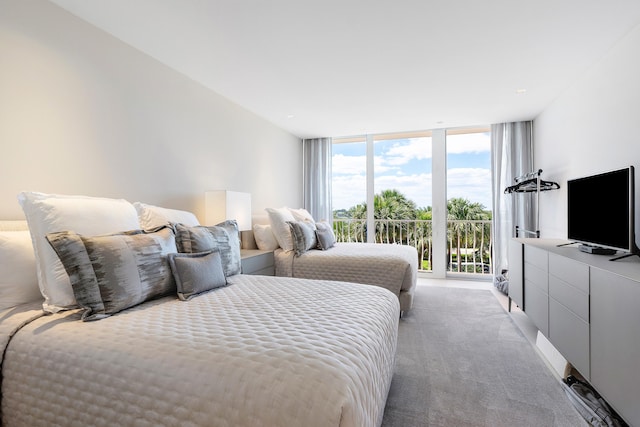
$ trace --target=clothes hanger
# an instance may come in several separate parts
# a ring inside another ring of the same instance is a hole
[[[514,185],[507,187],[504,191],[505,194],[517,192],[521,193],[528,192],[534,192],[538,191],[538,185],[537,178],[532,178],[521,181]],[[546,191],[550,190],[559,189],[560,187],[558,183],[552,181],[540,180],[540,191]]]

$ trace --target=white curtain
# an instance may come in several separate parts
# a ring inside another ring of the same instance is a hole
[[[318,138],[316,139],[307,139],[303,140],[303,198],[304,208],[307,209],[316,221],[325,220],[331,222],[333,218],[331,201],[332,197],[331,188],[332,138]]]
[[[516,177],[533,172],[533,146],[532,121],[495,124],[491,126],[492,160],[493,225],[493,258],[494,270],[497,277],[496,286],[501,290],[506,293],[505,283],[498,279],[503,270],[508,270],[508,260],[507,251],[509,239],[515,236],[515,225],[528,230],[532,230],[536,227],[534,223],[535,199],[530,193],[518,193],[504,194],[505,188],[513,184]]]

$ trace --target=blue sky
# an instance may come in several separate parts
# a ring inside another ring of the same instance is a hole
[[[419,207],[431,206],[431,171],[432,167],[431,150],[431,138],[414,138],[374,142],[375,193],[388,189],[397,189],[416,202]],[[488,132],[447,136],[447,198],[462,197],[482,204],[489,210],[491,205],[490,137]],[[347,143],[333,145],[333,209],[347,209],[366,200],[366,164],[365,143]]]

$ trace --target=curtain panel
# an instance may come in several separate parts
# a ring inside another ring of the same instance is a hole
[[[498,279],[504,270],[508,270],[508,257],[507,252],[509,239],[515,236],[515,225],[531,231],[536,225],[534,224],[535,198],[529,194],[521,193],[504,194],[504,189],[513,184],[516,177],[533,171],[533,125],[532,121],[520,122],[493,124],[491,128],[493,217],[493,256],[494,270],[497,277],[496,286],[503,292],[507,292],[506,283]]]
[[[303,199],[304,207],[313,217],[317,221],[323,220],[331,222],[333,218],[331,201],[332,197],[331,188],[331,184],[332,138],[303,139]]]

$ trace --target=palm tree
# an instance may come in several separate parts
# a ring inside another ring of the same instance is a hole
[[[456,245],[457,270],[460,271],[462,257],[461,250],[462,242],[466,248],[471,242],[475,248],[475,242],[468,241],[475,239],[479,234],[482,240],[481,249],[481,258],[484,251],[484,244],[486,232],[482,224],[473,222],[473,221],[490,220],[491,216],[490,212],[487,212],[482,204],[478,203],[473,203],[466,199],[460,198],[451,198],[447,204],[447,217],[449,221],[456,221],[449,225],[450,239],[452,243],[455,239]],[[453,255],[450,252],[450,260]]]
[[[377,221],[376,236],[379,236],[381,243],[386,235],[386,242],[397,242],[403,240],[403,235],[406,239],[408,233],[407,223],[404,222],[399,225],[384,220],[406,220],[415,219],[417,210],[415,202],[409,199],[403,194],[397,190],[393,189],[385,190],[374,196],[374,217]]]
[[[415,228],[415,234],[413,237],[419,257],[420,268],[423,268],[423,263],[424,259],[428,262],[429,266],[423,269],[429,270],[432,259],[432,237],[433,233],[432,218],[433,211],[431,206],[424,208],[420,208],[416,210],[417,220]]]
[[[381,243],[399,243],[408,244],[417,247],[420,264],[424,260],[431,261],[432,251],[432,207],[417,208],[415,203],[399,191],[394,189],[382,191],[374,196],[375,240]],[[463,259],[462,248],[474,248],[473,258],[475,263],[475,249],[479,247],[481,260],[490,253],[490,228],[480,221],[491,220],[491,212],[486,210],[482,204],[472,202],[462,198],[451,198],[447,204],[449,225],[448,230],[450,244],[449,259],[453,262],[453,248],[455,243],[457,270],[460,271]],[[342,223],[340,231],[343,238],[349,236],[349,241],[366,241],[366,229],[367,207],[365,202],[351,208],[343,215],[355,221],[348,223]]]
[[[394,189],[389,189],[382,191],[374,196],[374,218],[376,221],[376,240],[383,242],[396,242],[401,241],[407,237],[408,232],[406,224],[402,223],[398,225],[388,221],[397,220],[411,220],[416,218],[418,210],[415,203],[399,191]],[[352,207],[349,211],[350,217],[356,219],[366,220],[367,214],[367,209],[366,202]],[[354,230],[356,234],[360,233],[366,236],[366,226],[363,220],[353,224],[360,229]]]

